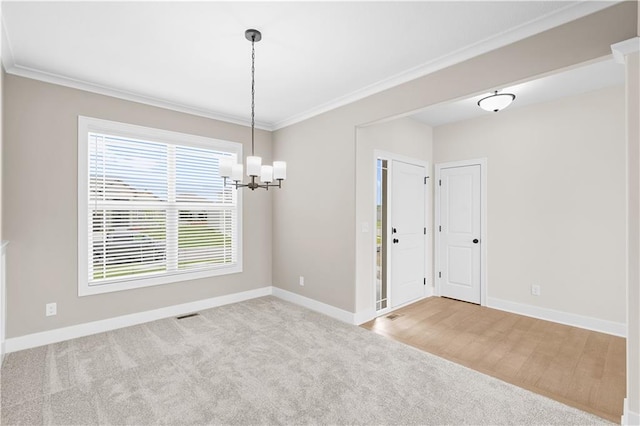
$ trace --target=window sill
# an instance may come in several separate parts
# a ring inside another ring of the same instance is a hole
[[[242,272],[242,264],[235,265],[216,269],[205,270],[193,272],[181,272],[145,278],[141,278],[117,280],[105,282],[101,284],[94,284],[90,285],[84,280],[79,280],[78,293],[80,297],[121,291],[134,289],[194,280]]]

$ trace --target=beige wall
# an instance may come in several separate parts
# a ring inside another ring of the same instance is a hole
[[[4,199],[3,238],[10,241],[7,262],[8,338],[223,295],[271,285],[271,194],[264,191],[244,194],[244,273],[85,297],[77,297],[77,116],[81,115],[211,137],[244,143],[245,154],[250,147],[250,130],[245,127],[171,111],[18,77],[7,74],[4,83]],[[269,162],[271,157],[270,132],[257,131],[257,150]],[[45,317],[45,305],[49,302],[57,302],[58,316]]]
[[[633,37],[636,33],[636,2],[625,2],[578,20],[393,88],[302,122],[274,132],[274,156],[287,161],[291,168],[291,180],[287,182],[287,189],[274,194],[274,250],[273,279],[274,285],[352,312],[356,311],[356,260],[355,143],[357,126],[406,113],[426,106],[503,86],[566,67],[609,55],[611,44]],[[301,288],[298,284],[298,275],[305,275],[308,284]]]
[[[352,312],[361,306],[356,297],[356,128],[362,124],[406,113],[419,108],[519,81],[609,54],[611,44],[634,37],[637,32],[637,2],[625,2],[592,15],[388,90],[273,133],[274,157],[288,161],[289,177],[283,190],[268,194],[248,194],[245,198],[244,240],[245,244],[245,273],[232,276],[82,298],[76,297],[76,119],[79,114],[243,142],[247,142],[247,128],[11,76],[5,78],[4,148],[2,237],[11,241],[8,263],[9,337],[260,287],[271,283],[271,264],[275,285]],[[58,302],[58,316],[44,318],[44,303]],[[259,131],[259,146],[268,151],[269,134]],[[34,220],[35,211],[48,212],[39,223]],[[305,288],[297,285],[300,274],[306,277]],[[270,218],[270,195],[274,197],[273,218]]]
[[[353,312],[355,263],[354,228],[355,215],[354,190],[355,172],[354,168],[355,148],[353,142],[342,143],[345,132],[354,138],[355,130],[348,120],[342,122],[341,118],[326,114],[313,119],[278,131],[273,136],[281,142],[274,145],[274,157],[287,162],[287,180],[282,190],[273,195],[273,281],[276,286],[348,311]],[[305,287],[299,286],[299,276],[305,276]]]
[[[488,304],[495,298],[625,324],[625,178],[624,88],[620,86],[532,106],[509,110],[475,119],[434,128],[434,161],[438,163],[487,157],[487,238]],[[541,286],[541,296],[530,295],[533,283]]]
[[[373,257],[374,249],[375,223],[373,220],[375,208],[375,200],[373,192],[375,183],[374,151],[379,150],[428,162],[430,169],[426,172],[431,175],[432,165],[432,128],[411,118],[403,118],[379,124],[366,126],[357,129],[356,142],[356,191],[355,195],[356,207],[356,270],[356,312],[366,312],[375,313],[375,291],[374,261]],[[431,256],[432,239],[429,238],[426,263],[427,271],[432,271]],[[427,211],[427,224],[431,223],[431,211]],[[370,232],[362,232],[362,226],[365,222]],[[431,194],[431,179],[428,183],[428,193]],[[431,275],[428,280],[430,286],[434,283]],[[429,195],[429,206],[432,206]]]

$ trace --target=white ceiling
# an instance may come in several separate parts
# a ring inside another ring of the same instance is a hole
[[[516,98],[508,108],[510,110],[537,103],[549,101],[563,97],[576,95],[594,90],[617,85],[623,85],[625,81],[625,68],[611,58],[571,69],[519,84],[497,89],[501,92],[516,94]],[[433,127],[473,118],[494,114],[483,110],[477,106],[478,100],[492,93],[483,93],[473,97],[431,106],[415,113],[412,117]]]
[[[235,122],[246,123],[250,112],[250,44],[244,37],[245,28],[256,28],[263,32],[263,40],[256,44],[256,118],[259,126],[268,129],[281,127],[569,21],[612,5],[610,1],[567,1],[355,2],[3,2],[3,61],[6,72]]]

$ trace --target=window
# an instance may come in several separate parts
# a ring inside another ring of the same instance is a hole
[[[242,271],[241,252],[241,193],[230,186],[224,187],[218,172],[220,158],[241,159],[241,144],[85,117],[78,117],[78,182],[79,296],[88,295],[194,279]]]

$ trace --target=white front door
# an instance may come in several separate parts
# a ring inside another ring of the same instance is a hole
[[[439,255],[440,263],[437,277],[440,281],[440,295],[477,304],[481,303],[481,240],[481,168],[479,164],[465,166],[445,168],[441,169],[438,183],[440,216],[439,230]]]
[[[391,268],[390,303],[391,307],[396,307],[424,296],[425,292],[426,263],[425,250],[425,226],[426,220],[425,183],[426,169],[422,166],[394,160],[392,161],[390,202],[391,212],[391,233],[389,237],[391,244]]]

